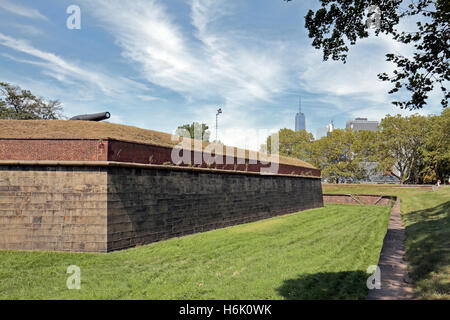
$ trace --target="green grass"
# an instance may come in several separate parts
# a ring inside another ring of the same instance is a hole
[[[385,232],[387,227],[390,208],[377,206],[328,205],[324,208],[315,209],[247,224],[169,240],[132,249],[106,254],[60,253],[50,252],[22,252],[0,251],[0,299],[363,299],[367,296],[366,279],[367,266],[377,264]],[[68,290],[66,286],[68,265],[78,265],[81,269],[81,290]]]
[[[407,259],[410,263],[409,272],[412,279],[416,297],[424,299],[450,299],[450,187],[442,187],[436,191],[420,189],[410,189],[390,188],[364,185],[352,186],[339,185],[333,186],[326,185],[323,189],[324,193],[363,193],[396,195],[400,197],[401,203],[402,218],[405,223],[407,239],[406,243]]]

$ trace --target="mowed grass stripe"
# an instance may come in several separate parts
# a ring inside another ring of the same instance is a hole
[[[379,187],[375,185],[355,185],[351,186],[339,185],[323,185],[324,193],[382,194],[395,195],[400,197],[402,217],[406,228],[406,258],[409,262],[409,274],[412,279],[416,297],[424,299],[450,299],[450,187],[442,186],[437,190],[410,188]]]
[[[375,206],[328,205],[324,208],[314,209],[256,222],[169,240],[123,251],[104,254],[37,252],[0,252],[0,298],[5,299],[267,299],[332,298],[363,299],[367,293],[365,272],[368,266],[377,263],[388,221],[390,208]],[[82,276],[81,290],[67,290],[66,285],[66,270],[69,265],[76,265],[81,268]]]

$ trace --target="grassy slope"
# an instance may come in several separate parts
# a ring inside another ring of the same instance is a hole
[[[0,299],[230,299],[364,299],[367,293],[365,272],[368,266],[377,263],[388,221],[389,207],[340,205],[327,205],[326,207],[256,222],[165,241],[133,249],[107,254],[86,254],[43,252],[18,252],[6,251],[0,252]],[[81,290],[68,290],[65,285],[67,277],[66,270],[69,265],[78,265],[81,269],[82,277]]]
[[[410,263],[410,274],[414,282],[416,295],[420,298],[429,299],[450,299],[450,187],[443,187],[436,191],[428,190],[391,188],[371,186],[342,186],[324,186],[323,191],[327,193],[365,193],[398,195],[401,200],[401,209],[406,227],[407,240],[406,244],[407,258]]]

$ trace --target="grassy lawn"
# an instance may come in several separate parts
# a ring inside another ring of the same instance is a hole
[[[325,185],[323,189],[324,193],[362,193],[395,195],[400,196],[402,216],[406,226],[407,242],[406,241],[407,259],[410,263],[410,274],[414,282],[416,297],[426,299],[450,299],[450,187],[442,187],[437,191],[418,189],[403,189],[361,185],[357,186],[333,186]]]
[[[337,205],[327,205],[326,207],[247,224],[169,240],[123,251],[104,254],[0,251],[0,299],[363,299],[367,296],[366,279],[367,266],[377,264],[385,232],[387,227],[390,208],[377,206]],[[81,269],[81,290],[68,290],[66,286],[68,265],[78,265]]]

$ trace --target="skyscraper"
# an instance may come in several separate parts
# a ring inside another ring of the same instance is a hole
[[[301,98],[299,98],[299,113],[296,114],[295,121],[295,131],[299,131],[305,129],[306,129],[305,120],[305,116],[301,111]]]

